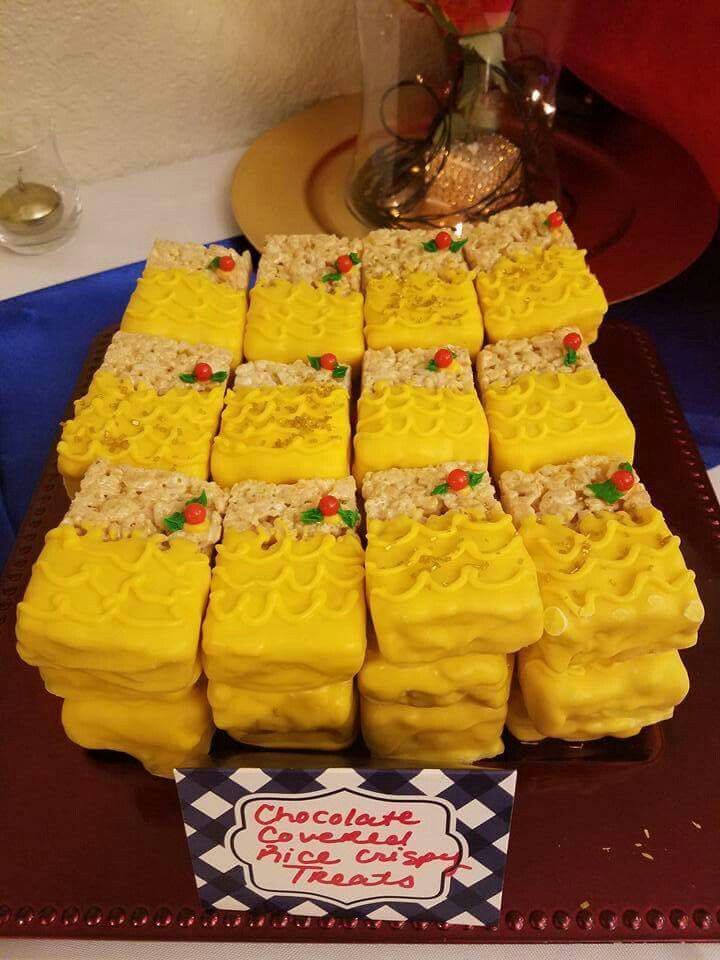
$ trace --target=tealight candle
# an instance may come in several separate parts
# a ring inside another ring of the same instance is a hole
[[[62,197],[52,186],[34,182],[25,182],[19,173],[16,184],[0,195],[0,223],[7,229],[18,233],[27,234],[46,229],[59,220],[62,215]]]

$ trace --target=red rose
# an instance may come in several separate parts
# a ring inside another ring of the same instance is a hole
[[[506,24],[513,5],[513,0],[425,0],[423,6],[432,13],[445,29],[461,36],[465,36],[499,30]],[[419,9],[421,5],[415,0],[408,0],[414,8]]]

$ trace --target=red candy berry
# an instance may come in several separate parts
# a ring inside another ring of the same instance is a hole
[[[219,258],[218,263],[218,268],[224,272],[229,272],[235,269],[235,261],[230,255],[226,255]]]
[[[633,473],[631,471],[620,469],[613,473],[610,478],[615,487],[621,492],[626,492],[631,489],[635,482]]]
[[[318,505],[319,509],[324,516],[333,516],[338,513],[340,506],[339,501],[333,495],[326,495],[321,498]]]
[[[211,366],[204,362],[199,362],[194,368],[194,375],[197,381],[202,382],[209,381],[212,376],[213,371]]]
[[[557,229],[562,226],[564,222],[564,218],[562,213],[558,210],[556,210],[549,214],[547,220],[547,224],[550,229]]]
[[[577,332],[569,332],[563,339],[563,345],[568,349],[577,351],[582,346],[582,338]]]
[[[323,369],[331,371],[335,369],[338,363],[337,359],[335,355],[331,353],[324,353],[320,358],[320,365]]]
[[[434,360],[437,367],[441,369],[448,368],[453,363],[454,357],[452,352],[446,348],[441,348],[434,354]]]
[[[191,503],[186,505],[183,512],[185,520],[189,525],[195,525],[203,523],[206,517],[206,509],[201,503]]]
[[[336,264],[337,270],[341,273],[348,273],[352,270],[353,266],[353,262],[349,255],[342,255],[337,259]]]
[[[450,248],[452,241],[451,235],[446,231],[440,231],[435,238],[435,243],[439,251],[440,250],[445,250]]]
[[[467,472],[463,469],[457,468],[450,472],[447,477],[447,483],[451,490],[458,491],[468,486],[469,482],[469,477]]]

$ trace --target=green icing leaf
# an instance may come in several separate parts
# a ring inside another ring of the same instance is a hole
[[[569,348],[567,352],[563,361],[564,365],[569,366],[574,365],[577,361],[577,354],[575,349]]]
[[[314,356],[308,355],[307,359],[311,366],[312,367],[317,370],[321,370],[320,356]]]
[[[356,265],[361,263],[361,259],[357,253],[353,252],[352,251],[349,255],[349,256],[352,262]]]
[[[211,376],[211,381],[216,382],[222,382],[226,380],[228,376],[227,371],[215,371]]]
[[[630,472],[633,472],[633,468],[632,464],[627,462],[622,462],[624,463],[620,463],[618,469]]]
[[[183,512],[176,512],[164,518],[164,524],[169,532],[176,532],[183,529],[185,522],[185,518]]]
[[[215,270],[219,268],[219,262],[220,258],[218,257],[214,257],[210,262],[208,265],[208,269],[212,269]]]
[[[323,514],[319,508],[315,507],[304,511],[301,513],[300,518],[302,523],[307,524],[321,523],[323,520]]]
[[[468,481],[470,488],[474,487],[479,484],[482,479],[484,475],[484,472],[478,472],[468,471]]]
[[[435,487],[431,492],[431,495],[443,495],[449,492],[449,483],[445,482]]]
[[[190,383],[194,383],[196,380],[194,374],[183,373],[178,376],[183,382]]]
[[[454,253],[460,250],[467,242],[468,238],[463,238],[463,239],[452,241],[450,247],[450,251]]]
[[[332,374],[332,378],[337,379],[343,379],[347,370],[347,366],[338,365],[333,369]]]
[[[432,358],[427,365],[426,369],[431,371],[436,372],[440,369],[437,364],[434,358]]]
[[[336,271],[337,272],[328,273],[322,277],[322,282],[336,282],[341,280],[342,276],[340,272]]]
[[[613,504],[622,498],[623,494],[620,492],[612,481],[609,479],[599,483],[593,483],[588,485],[588,489],[592,491],[595,496],[609,504]]]
[[[428,252],[432,252],[433,253],[439,251],[435,240],[430,240],[422,243],[423,248]]]
[[[191,499],[186,502],[186,505],[196,503],[206,507],[208,506],[208,502],[205,490],[203,490],[199,496]]]
[[[351,529],[355,528],[359,522],[359,512],[355,510],[340,509],[338,512],[341,519],[345,524],[345,525]]]

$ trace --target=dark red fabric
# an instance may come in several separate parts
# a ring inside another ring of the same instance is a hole
[[[663,130],[682,144],[699,162],[716,193],[720,198],[720,0],[577,0],[575,19],[568,39],[564,61],[573,72],[617,106]]]

